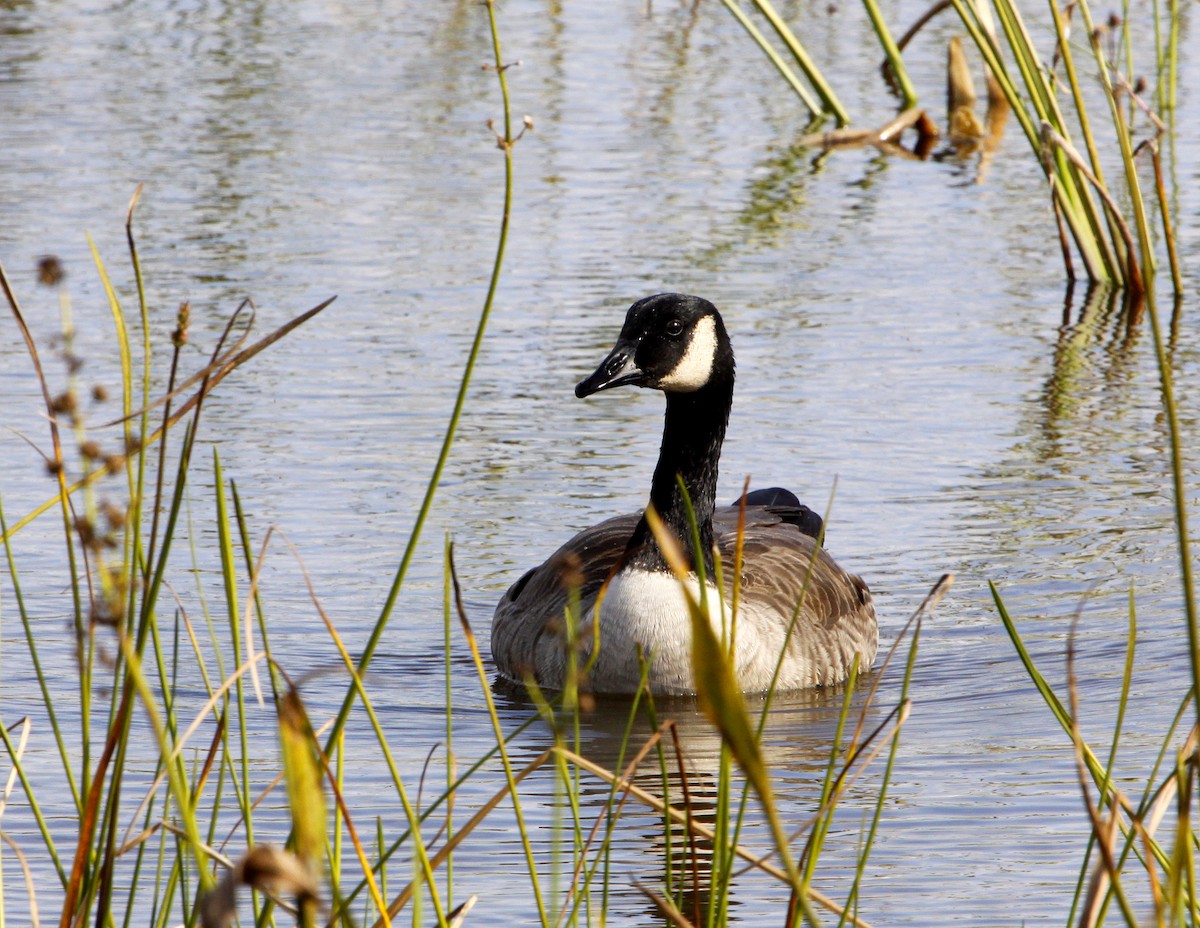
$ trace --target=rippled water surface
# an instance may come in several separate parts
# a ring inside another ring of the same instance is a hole
[[[723,309],[738,358],[739,382],[722,468],[721,496],[734,499],[744,478],[788,485],[830,516],[828,548],[874,588],[886,646],[940,573],[958,577],[923,633],[907,725],[859,912],[875,925],[1063,923],[1087,832],[1070,750],[1019,664],[987,587],[995,583],[1050,680],[1061,689],[1069,620],[1079,612],[1083,732],[1104,744],[1121,675],[1131,590],[1138,612],[1137,666],[1118,773],[1144,776],[1188,681],[1167,447],[1148,323],[1125,324],[1112,304],[1065,288],[1045,183],[1014,125],[979,184],[977,159],[908,160],[861,148],[821,157],[798,147],[804,112],[719,3],[546,4],[509,0],[499,11],[514,109],[536,125],[516,146],[513,227],[496,304],[453,454],[371,675],[377,708],[412,780],[444,734],[443,539],[451,537],[471,619],[485,638],[493,603],[508,584],[577,529],[643,503],[658,448],[662,397],[632,390],[576,401],[571,388],[604,355],[631,300],[665,288],[705,294]],[[88,382],[117,383],[111,316],[87,246],[90,233],[128,312],[137,305],[122,223],[136,184],[145,183],[135,223],[162,359],[180,300],[193,306],[186,370],[200,368],[238,302],[250,296],[262,334],[335,293],[332,307],[223,383],[208,405],[190,502],[199,582],[183,545],[175,555],[179,602],[194,616],[221,597],[213,533],[211,448],[241,492],[255,546],[275,527],[262,585],[276,657],[298,678],[316,720],[333,712],[346,685],[287,538],[350,648],[360,649],[381,609],[435,460],[493,266],[504,170],[486,121],[501,116],[485,15],[478,3],[197,3],[0,3],[0,255],[59,386],[57,296],[34,281],[39,255],[63,258]],[[52,493],[36,450],[47,442],[39,394],[16,325],[0,314],[0,499],[11,522]],[[884,123],[895,109],[877,74],[878,46],[858,6],[782,4],[860,126]],[[51,514],[19,533],[13,547],[47,667],[63,687],[61,715],[78,718],[59,525]],[[839,692],[782,698],[765,733],[787,816],[797,826],[809,817],[836,722]],[[517,836],[504,810],[456,856],[456,892],[479,894],[478,923],[535,923]],[[54,794],[55,750],[32,693],[31,672],[7,574],[0,582],[0,694],[6,726],[28,713],[40,721],[28,752],[35,781]],[[1198,75],[1186,18],[1169,181],[1185,268],[1196,261]],[[451,667],[458,758],[478,758],[493,738],[466,649],[456,640]],[[648,817],[620,841],[614,920],[646,913],[631,880],[657,881],[655,821]],[[1193,306],[1184,302],[1170,346],[1186,443],[1195,446],[1200,368]],[[907,53],[923,102],[941,120],[945,42],[961,30],[943,14]],[[404,828],[384,767],[366,763],[349,774],[361,827]],[[874,780],[852,791],[818,883],[836,896],[855,853]],[[734,921],[749,925],[782,919],[779,892],[750,878],[734,892]],[[715,765],[716,738],[689,704],[671,707],[700,766]],[[619,707],[601,707],[582,734],[588,751],[608,758],[625,719]],[[558,822],[551,779],[531,778],[526,809],[539,833]],[[37,851],[29,808],[14,798],[2,826]],[[45,805],[60,847],[74,847],[71,806]],[[891,0],[883,12],[900,31],[924,11],[925,3]],[[491,768],[460,799],[462,809],[484,800],[501,782]],[[882,673],[875,721],[898,699],[899,673]],[[533,757],[549,738],[536,726],[518,738],[518,756]],[[507,726],[529,717],[527,702],[500,694]],[[6,913],[18,925],[26,916],[8,866]],[[42,901],[57,899],[54,871],[35,863]],[[366,758],[373,748],[364,718],[350,737]],[[202,704],[199,678],[180,686],[181,697]],[[96,423],[115,416],[113,404],[89,412]]]

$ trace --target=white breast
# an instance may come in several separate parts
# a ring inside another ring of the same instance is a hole
[[[679,695],[696,693],[691,660],[692,641],[691,620],[680,583],[672,577],[658,572],[632,569],[619,572],[610,583],[599,611],[600,633],[600,655],[591,669],[591,685],[600,692],[636,692],[640,679],[639,651],[651,664],[649,684],[654,693]],[[785,658],[776,680],[777,663],[787,643],[789,618],[767,604],[743,601],[737,620],[734,671],[744,692],[762,692],[775,684],[785,689],[818,685],[844,677],[857,650],[863,652],[866,666],[874,654],[874,647],[851,642],[834,642],[829,634],[818,635],[808,625],[795,633],[802,639],[813,638]],[[728,641],[731,610],[711,583],[707,587],[706,605],[710,623],[719,640]],[[828,674],[819,674],[813,656],[817,651],[824,655],[823,662],[832,668]],[[687,589],[699,600],[700,586],[693,577],[687,581]]]
[[[592,683],[598,690],[629,691],[636,689],[639,672],[637,656],[639,646],[647,659],[653,658],[651,679],[656,692],[691,693],[695,691],[691,668],[691,620],[681,585],[675,578],[659,572],[631,569],[619,572],[610,583],[600,608],[600,656],[592,670]],[[710,583],[705,591],[708,610],[715,631],[720,637],[723,606],[718,590]],[[697,581],[692,577],[687,582],[690,593],[699,600],[700,589]]]

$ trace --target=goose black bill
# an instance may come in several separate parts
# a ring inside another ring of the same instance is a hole
[[[635,361],[635,345],[619,342],[594,373],[579,383],[574,390],[577,398],[583,398],[600,391],[628,384],[641,385],[644,380],[644,374]]]

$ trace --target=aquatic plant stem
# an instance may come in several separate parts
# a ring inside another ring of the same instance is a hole
[[[801,82],[790,67],[770,44],[761,32],[734,0],[723,0],[724,4],[764,53],[807,108],[812,117],[819,118],[823,113],[822,106]]]
[[[917,105],[918,99],[916,91],[904,65],[901,53],[884,19],[877,0],[863,0],[863,2],[877,37],[884,51],[890,68],[903,98],[903,109],[909,109]]]
[[[402,557],[379,617],[358,659],[357,670],[360,676],[365,674],[393,612],[439,485],[459,424],[469,387],[498,288],[508,236],[513,198],[513,148],[518,138],[513,136],[510,103],[505,73],[508,66],[503,63],[493,0],[485,0],[490,26],[495,64],[494,69],[498,79],[503,103],[503,134],[497,133],[496,142],[504,156],[505,178],[503,204],[496,250],[488,287],[470,350],[463,371],[451,416],[446,428],[437,460]],[[355,700],[357,688],[351,683],[332,728],[326,748],[327,753],[331,750],[336,737],[345,724]]]
[[[1159,371],[1161,401],[1169,435],[1172,485],[1176,528],[1189,648],[1193,697],[1200,722],[1200,618],[1197,613],[1193,562],[1190,553],[1190,541],[1182,441],[1175,398],[1171,365],[1164,342],[1153,285],[1146,290],[1146,312],[1150,321],[1156,359]],[[1149,245],[1143,239],[1143,249]]]
[[[523,814],[512,765],[489,683],[477,642],[462,604],[461,589],[455,572],[452,553],[449,563],[458,616],[479,678],[488,716],[491,722],[505,775],[511,796],[512,806],[525,856],[540,923],[545,928],[551,925],[540,885],[528,827]],[[488,0],[489,10],[492,0]]]

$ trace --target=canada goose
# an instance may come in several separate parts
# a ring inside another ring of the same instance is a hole
[[[567,660],[563,623],[571,572],[580,590],[582,616],[589,625],[600,588],[608,581],[599,612],[599,651],[586,682],[593,693],[634,693],[640,682],[638,647],[650,659],[649,686],[657,694],[689,694],[697,691],[691,668],[690,620],[680,586],[672,574],[641,512],[608,519],[579,533],[540,566],[529,571],[509,589],[496,607],[492,628],[492,654],[501,675],[519,681],[530,673],[541,687],[560,688]],[[679,474],[694,508],[708,588],[707,600],[716,630],[728,619],[739,507],[715,508],[718,463],[732,401],[735,371],[734,358],[723,320],[713,304],[695,296],[667,293],[644,298],[630,307],[616,345],[594,373],[576,386],[577,397],[628,384],[662,390],[666,396],[666,420],[660,454],[651,485],[650,502],[678,539],[691,538]],[[860,669],[870,667],[878,646],[878,629],[870,592],[863,581],[840,568],[813,537],[820,533],[820,520],[787,491],[773,489],[748,495],[744,535],[744,559],[736,633],[735,670],[744,692],[769,690],[780,654],[786,649],[775,687],[789,690],[838,683],[846,678],[857,655]],[[719,550],[727,582],[723,610],[713,579],[713,543]],[[587,628],[581,635],[580,667],[590,658],[593,637]],[[806,583],[807,587],[789,637],[789,628]]]

